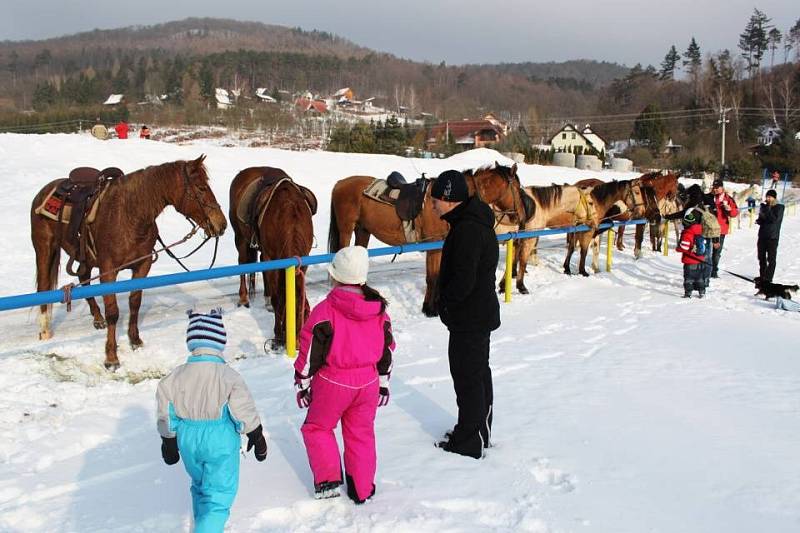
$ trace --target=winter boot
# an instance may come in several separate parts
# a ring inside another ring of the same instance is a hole
[[[683,298],[691,298],[691,291],[685,291]]]
[[[698,296],[700,299],[704,298],[705,292],[704,290],[700,290]]]
[[[340,481],[328,481],[315,484],[315,499],[326,499],[339,497],[340,493],[339,486],[343,483]]]
[[[448,440],[439,441],[435,446],[445,451],[479,459],[483,458],[484,442],[479,433],[477,432],[471,436],[455,442],[451,436]]]
[[[347,485],[347,494],[350,499],[357,505],[363,504],[374,496],[375,492],[375,486],[373,483],[371,493],[367,497],[363,499],[359,499],[355,489],[355,485],[350,475],[346,475]]]

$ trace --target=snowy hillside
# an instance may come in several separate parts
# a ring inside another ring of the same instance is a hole
[[[562,275],[563,237],[543,239],[540,267],[530,267],[526,280],[532,294],[501,305],[503,326],[492,335],[491,358],[495,387],[494,445],[482,462],[445,453],[431,446],[455,421],[455,400],[447,365],[447,333],[439,321],[421,316],[425,259],[418,253],[373,261],[369,282],[388,297],[398,344],[390,405],[378,411],[378,492],[369,504],[355,508],[348,499],[316,501],[299,429],[305,413],[295,406],[290,360],[262,349],[272,330],[272,316],[259,301],[250,309],[235,308],[238,278],[146,291],[139,322],[145,347],[132,353],[125,337],[119,337],[121,370],[111,375],[102,368],[105,332],[93,330],[86,303],[77,302],[70,313],[56,305],[53,340],[37,341],[36,312],[24,309],[0,314],[0,531],[95,532],[188,531],[191,513],[188,480],[181,464],[168,468],[161,461],[154,416],[155,380],[185,360],[185,309],[223,306],[229,341],[226,354],[251,387],[270,438],[267,462],[258,464],[251,455],[243,456],[240,490],[227,528],[231,531],[365,531],[420,532],[467,531],[602,532],[791,532],[800,530],[800,344],[797,338],[800,314],[774,310],[774,303],[754,298],[752,285],[727,274],[714,281],[705,300],[683,300],[680,257],[650,253],[634,262],[630,249],[614,255],[614,271],[585,278]],[[77,166],[118,166],[126,171],[205,153],[213,190],[227,214],[228,185],[239,169],[259,165],[278,166],[317,193],[320,209],[314,219],[318,253],[325,253],[331,188],[337,179],[355,174],[383,176],[396,169],[408,177],[482,165],[503,157],[491,150],[477,150],[446,160],[416,160],[387,156],[224,147],[201,143],[185,146],[137,140],[101,142],[81,135],[5,135],[0,135],[0,228],[3,258],[0,268],[0,296],[34,291],[34,256],[29,237],[29,202],[43,184]],[[743,225],[727,239],[721,267],[746,275],[757,273],[756,229]],[[784,219],[776,282],[800,281],[800,216]],[[524,185],[570,182],[589,177],[626,179],[637,175],[522,165],[519,172]],[[186,221],[170,209],[158,221],[167,243],[187,232]],[[323,267],[309,269],[309,299],[317,303],[328,289]],[[218,266],[237,262],[231,231],[221,239]],[[176,272],[178,266],[165,257],[154,264],[153,274]],[[188,260],[193,268],[207,267],[211,252],[205,249]],[[127,321],[127,298],[122,297],[120,322]]]

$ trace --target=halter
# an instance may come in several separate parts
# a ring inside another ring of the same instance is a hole
[[[182,171],[184,186],[183,194],[181,198],[179,211],[185,211],[185,203],[190,190],[194,200],[201,209],[205,218],[205,222],[211,227],[211,218],[209,209],[218,208],[220,207],[218,203],[210,204],[204,201],[197,188],[192,183],[187,170],[187,163],[183,164]],[[189,216],[184,214],[185,217],[194,227],[196,224]]]
[[[648,204],[647,200],[642,191],[641,180],[638,178],[630,181],[628,191],[633,208],[630,210],[635,211],[640,206],[645,213]]]

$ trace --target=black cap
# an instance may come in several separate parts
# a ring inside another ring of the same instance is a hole
[[[431,196],[441,200],[453,202],[462,202],[468,200],[469,194],[465,177],[460,171],[454,170],[447,170],[439,175],[434,181],[431,190]]]
[[[723,180],[719,179],[715,179],[712,184],[712,187],[724,187],[724,185]]]
[[[766,192],[766,196],[770,196],[777,199],[777,194],[776,190],[772,189],[771,189]]]

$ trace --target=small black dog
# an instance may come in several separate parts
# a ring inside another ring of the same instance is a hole
[[[774,297],[779,296],[785,299],[790,299],[792,298],[791,294],[798,292],[798,285],[788,285],[769,282],[762,282],[760,278],[756,277],[754,280],[754,284],[758,291],[755,295],[764,295],[766,300]]]

